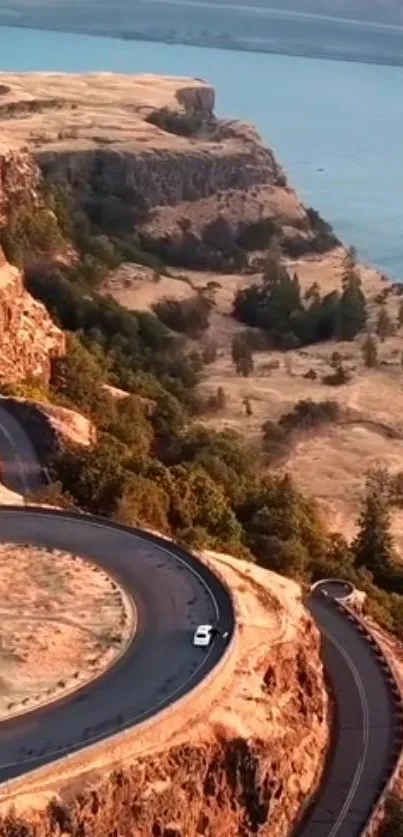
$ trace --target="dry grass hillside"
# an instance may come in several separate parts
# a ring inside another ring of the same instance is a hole
[[[403,371],[401,363],[403,348],[403,330],[378,345],[380,367],[369,371],[364,365],[361,350],[362,338],[343,343],[330,342],[288,352],[259,352],[254,354],[255,370],[249,378],[237,377],[231,359],[231,341],[234,331],[244,329],[231,315],[233,298],[238,289],[257,280],[257,276],[222,275],[181,271],[177,278],[159,277],[127,265],[108,281],[106,290],[129,309],[150,309],[159,300],[169,297],[185,299],[214,282],[215,304],[208,333],[201,338],[202,342],[214,341],[218,347],[218,359],[206,368],[202,390],[207,396],[222,387],[227,395],[225,408],[204,420],[217,429],[231,428],[241,432],[254,444],[262,445],[261,426],[268,419],[276,420],[301,399],[338,400],[348,417],[349,421],[300,437],[281,467],[291,470],[300,486],[319,500],[330,526],[345,533],[349,538],[353,533],[366,473],[373,464],[383,464],[393,472],[403,470]],[[297,272],[304,290],[316,281],[323,292],[339,287],[344,251],[340,248],[325,256],[289,262],[290,267]],[[360,266],[363,287],[369,301],[370,321],[374,322],[379,306],[377,299],[381,293],[386,293],[386,305],[392,318],[396,319],[400,296],[397,289],[375,270],[366,266]],[[322,376],[330,371],[330,360],[335,349],[341,354],[345,365],[352,373],[352,380],[342,387],[332,387],[321,383]],[[396,513],[394,523],[398,547],[403,552],[403,518]],[[246,417],[244,398],[249,398],[253,414]],[[306,379],[306,373],[313,369],[317,373],[316,380]]]
[[[25,546],[2,543],[0,550],[0,587],[1,595],[0,618],[1,633],[0,648],[0,715],[1,719],[35,708],[83,685],[112,664],[125,648],[133,631],[133,614],[124,594],[107,575],[87,562],[66,553]]]

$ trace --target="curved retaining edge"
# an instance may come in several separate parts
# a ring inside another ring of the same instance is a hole
[[[213,575],[224,588],[231,604],[232,616],[232,633],[231,638],[218,662],[206,675],[204,679],[183,696],[158,712],[152,717],[137,724],[125,726],[115,733],[107,737],[103,737],[57,759],[28,771],[24,775],[0,783],[0,804],[3,805],[14,796],[21,795],[29,791],[26,784],[47,779],[49,774],[55,774],[62,768],[67,768],[82,759],[88,760],[95,759],[105,749],[128,741],[129,736],[134,736],[138,739],[147,732],[185,709],[207,688],[213,687],[214,681],[235,663],[235,653],[238,637],[238,625],[235,617],[236,609],[235,601],[232,591],[226,581],[191,553],[169,541],[169,547],[172,552],[192,563],[197,563],[198,572],[201,568],[204,575]],[[61,516],[87,522],[95,522],[139,536],[158,546],[162,546],[167,550],[167,540],[143,530],[91,515],[33,506],[25,507],[9,505],[1,507],[0,514],[2,510],[30,514],[39,513],[46,516]],[[172,735],[183,727],[185,723],[182,718],[176,729],[169,731]],[[111,757],[109,767],[123,759]],[[92,767],[89,763],[80,773]],[[139,740],[140,754],[143,747]],[[192,719],[196,720],[193,712]]]
[[[114,668],[125,654],[136,637],[138,625],[138,612],[136,603],[119,582],[109,573],[103,570],[110,580],[114,581],[117,585],[123,600],[123,607],[131,616],[131,626],[130,633],[125,642],[121,646],[115,657],[104,667],[88,679],[80,681],[73,681],[73,677],[70,677],[71,682],[69,686],[52,696],[29,703],[25,706],[10,713],[0,719],[0,726],[2,722],[15,721],[37,711],[46,709],[46,707],[82,692],[92,685],[104,678],[106,674]],[[99,569],[97,563],[89,559],[83,559],[90,565],[95,566]],[[77,557],[71,553],[73,558]]]
[[[386,801],[392,786],[396,780],[403,763],[403,688],[400,683],[393,661],[375,637],[363,618],[357,615],[346,603],[339,600],[333,600],[335,607],[341,611],[349,620],[354,623],[357,629],[370,645],[378,658],[382,661],[381,667],[385,670],[386,679],[391,681],[390,688],[397,719],[398,735],[391,756],[392,765],[390,773],[380,787],[378,798],[374,804],[372,813],[364,828],[361,832],[360,837],[373,837],[378,825],[377,820],[379,814]]]

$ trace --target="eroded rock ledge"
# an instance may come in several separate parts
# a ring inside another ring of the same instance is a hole
[[[246,237],[251,224],[274,222],[281,229],[285,245],[301,253],[332,246],[332,236],[315,214],[306,210],[287,180],[272,151],[266,147],[254,128],[240,121],[218,119],[214,112],[215,96],[213,88],[204,81],[147,75],[129,76],[99,73],[86,75],[48,74],[10,75],[1,73],[0,120],[3,147],[0,151],[0,210],[7,211],[7,196],[18,193],[23,187],[36,191],[40,171],[50,180],[70,185],[79,203],[98,217],[101,213],[112,221],[140,233],[145,245],[167,258],[198,259],[199,267],[207,266],[206,250],[214,248],[218,237],[225,251],[225,235]]]
[[[65,352],[65,335],[52,321],[44,305],[34,299],[24,288],[21,273],[7,263],[0,247],[0,383],[15,382],[30,376],[49,380],[51,359]]]

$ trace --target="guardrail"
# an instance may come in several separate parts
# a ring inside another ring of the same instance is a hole
[[[385,668],[387,672],[387,679],[392,680],[391,695],[396,713],[396,724],[399,731],[396,741],[396,749],[399,748],[390,773],[386,777],[379,789],[379,796],[374,804],[372,812],[363,829],[360,833],[360,837],[373,837],[377,828],[379,816],[386,802],[392,786],[396,780],[403,764],[403,689],[393,661],[378,641],[363,618],[357,615],[345,602],[338,600],[333,600],[336,606],[350,621],[354,622],[359,631],[367,640],[378,657],[382,659]]]
[[[22,775],[0,783],[0,802],[7,802],[7,798],[24,792],[23,784],[41,777],[45,779],[47,773],[53,773],[61,767],[68,766],[77,760],[98,755],[103,749],[127,740],[130,735],[140,736],[148,730],[166,720],[195,700],[197,694],[209,687],[226,668],[234,654],[238,637],[238,627],[235,616],[235,602],[232,591],[226,582],[193,555],[180,547],[153,534],[102,518],[74,512],[57,511],[41,507],[2,506],[0,513],[10,511],[26,514],[37,514],[74,519],[83,522],[92,522],[130,533],[170,551],[195,568],[203,578],[211,583],[211,575],[224,590],[229,600],[231,614],[230,639],[214,667],[208,671],[202,681],[194,685],[187,693],[159,711],[149,719],[133,724],[130,720],[122,724],[117,731],[106,737],[101,737],[80,747],[81,742],[75,749],[51,761],[36,767]]]

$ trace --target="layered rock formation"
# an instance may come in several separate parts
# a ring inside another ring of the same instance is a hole
[[[228,235],[233,246],[251,225],[273,222],[282,230],[285,241],[306,250],[329,246],[331,238],[318,228],[317,218],[308,213],[286,181],[286,177],[271,151],[266,148],[253,128],[241,122],[217,119],[214,113],[214,89],[200,80],[145,76],[129,77],[104,73],[78,76],[44,74],[23,76],[2,75],[0,113],[3,141],[14,153],[14,162],[21,153],[19,171],[28,173],[26,150],[47,178],[71,186],[78,202],[109,227],[136,229],[148,247],[156,249],[164,256],[177,255],[178,251],[198,253],[201,267],[206,250],[217,248],[217,237],[223,250],[228,250]]]
[[[52,321],[45,307],[31,297],[24,288],[21,273],[7,263],[2,252],[0,250],[0,383],[17,382],[29,376],[49,379],[51,358],[62,354],[65,349],[65,338],[63,333]]]
[[[0,224],[4,224],[6,220],[7,211],[10,199],[28,194],[33,194],[37,191],[40,179],[40,173],[34,160],[28,152],[20,149],[13,150],[13,142],[10,147],[3,136],[0,146]],[[0,120],[5,116],[1,109],[1,96],[0,98]]]

